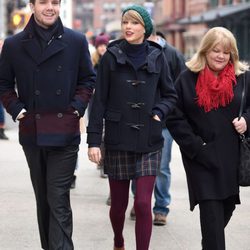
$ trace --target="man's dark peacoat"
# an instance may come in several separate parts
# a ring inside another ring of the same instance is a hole
[[[36,37],[34,28],[30,21],[23,31],[6,39],[2,50],[0,62],[0,96],[6,109],[15,121],[20,112],[23,108],[27,110],[25,117],[20,120],[19,129],[19,135],[20,143],[24,145],[31,144],[42,146],[62,146],[79,144],[80,140],[79,129],[79,118],[83,116],[89,99],[92,93],[95,77],[91,62],[86,38],[82,35],[62,26],[61,25],[57,34],[45,50],[41,54],[41,47]],[[78,110],[79,116],[73,113]]]

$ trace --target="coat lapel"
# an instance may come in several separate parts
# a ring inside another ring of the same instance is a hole
[[[62,50],[66,47],[67,47],[67,44],[61,41],[60,37],[51,42],[51,43],[44,51],[42,55],[39,53],[41,50],[40,46],[37,40],[33,38],[32,39],[24,40],[23,41],[23,46],[25,50],[29,55],[29,56],[33,58],[37,65],[41,64],[49,58],[56,54]]]
[[[41,57],[39,51],[41,51],[40,45],[39,45],[38,41],[35,40],[37,39],[31,38],[27,40],[23,40],[22,43],[25,50],[30,57],[33,58],[34,61],[38,64],[39,61]]]
[[[67,45],[67,44],[61,41],[60,37],[52,41],[50,45],[45,49],[42,55],[39,59],[38,63],[40,64],[47,60],[49,58],[53,56],[61,51],[68,46]]]

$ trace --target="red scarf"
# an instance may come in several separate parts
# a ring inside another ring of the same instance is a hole
[[[196,86],[196,91],[198,98],[197,102],[198,106],[203,107],[206,113],[221,106],[224,107],[231,102],[234,96],[233,90],[233,86],[236,85],[236,80],[234,68],[233,64],[229,62],[225,68],[219,73],[217,78],[213,73],[207,66],[200,72],[198,78]]]

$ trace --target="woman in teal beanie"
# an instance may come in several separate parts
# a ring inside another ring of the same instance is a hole
[[[173,108],[176,101],[176,94],[160,46],[149,43],[146,39],[151,34],[153,27],[149,13],[141,6],[133,5],[123,11],[121,23],[123,39],[112,42],[108,47],[100,62],[97,75],[97,84],[87,132],[88,133],[87,142],[89,146],[88,155],[90,160],[98,164],[104,157],[104,170],[109,178],[111,199],[110,218],[114,234],[114,250],[125,250],[123,233],[125,214],[128,205],[130,180],[135,179],[136,191],[134,202],[136,217],[135,233],[136,237],[136,250],[148,250],[150,242],[152,227],[151,199],[154,186],[155,178],[159,170],[161,157],[161,150],[163,145],[162,128],[163,122]],[[105,128],[105,155],[101,154],[100,147],[102,139],[103,119]]]

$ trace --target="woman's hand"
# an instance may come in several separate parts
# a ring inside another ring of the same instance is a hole
[[[232,121],[234,122],[232,122],[236,130],[239,134],[243,134],[245,133],[247,129],[247,125],[246,121],[244,117],[239,118],[241,119],[236,118]]]
[[[22,114],[18,115],[17,120],[20,120],[24,118],[25,117],[25,113],[20,113]]]
[[[101,160],[102,157],[100,148],[98,147],[92,147],[88,149],[88,156],[89,160],[97,164],[99,164]]]
[[[153,119],[157,121],[161,121],[159,117],[157,116],[159,115],[155,115],[154,114]]]

